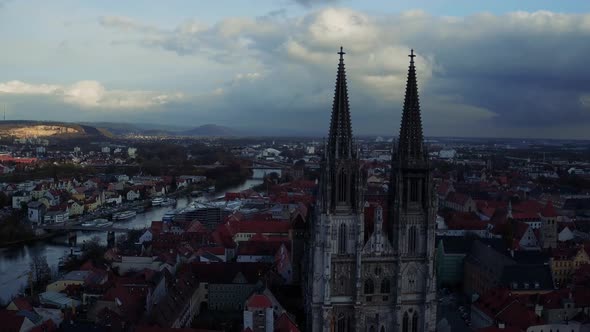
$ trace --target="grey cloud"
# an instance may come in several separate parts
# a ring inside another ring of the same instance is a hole
[[[326,4],[330,4],[338,2],[340,0],[293,0],[298,4],[306,7],[310,7],[316,5]]]
[[[143,23],[132,18],[125,16],[114,16],[101,16],[99,19],[99,24],[106,28],[111,28],[129,32],[146,33],[160,33],[164,31],[153,25]]]
[[[280,13],[254,18],[226,19],[211,25],[190,20],[180,23],[175,29],[164,29],[128,18],[117,17],[101,18],[101,26],[117,31],[114,41],[181,55],[186,58],[205,59],[234,72],[215,83],[220,90],[216,93],[166,105],[161,111],[141,116],[168,121],[216,122],[227,125],[289,127],[324,132],[328,122],[337,62],[336,52],[341,44],[345,47],[348,78],[355,133],[397,134],[410,48],[415,48],[419,56],[417,64],[426,131],[428,135],[554,136],[589,137],[590,127],[590,71],[585,56],[590,53],[590,43],[579,42],[590,38],[590,15],[559,14],[544,12],[497,15],[483,14],[460,18],[441,18],[418,11],[392,15],[374,16],[343,8],[327,8],[309,13],[302,17],[290,18]]]

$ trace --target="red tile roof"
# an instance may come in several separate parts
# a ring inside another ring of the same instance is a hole
[[[185,227],[185,232],[190,233],[208,233],[208,231],[200,222],[195,220],[195,221],[190,222],[186,228]]]
[[[2,327],[2,331],[20,331],[21,327],[23,324],[25,317],[17,315],[15,311],[11,311],[2,309],[0,309],[0,320]]]
[[[163,228],[163,222],[161,221],[152,221],[151,226],[151,232],[155,235],[156,235],[162,232]]]
[[[447,195],[446,200],[448,201],[455,204],[464,205],[467,203],[470,198],[469,196],[461,193],[453,192],[451,192]]]
[[[49,319],[31,329],[30,332],[52,332],[57,330],[57,328],[53,320]]]
[[[274,242],[252,241],[246,241],[248,242],[243,242],[238,246],[237,255],[248,256],[274,256],[282,244],[284,242]]]
[[[269,270],[272,265],[263,263],[241,263],[235,262],[231,263],[201,262],[195,262],[190,265],[190,267],[199,281],[202,282],[222,284],[227,283],[233,283],[234,278],[239,274],[243,275],[248,282],[249,283],[253,284],[260,280]]]
[[[544,206],[542,204],[535,200],[526,200],[518,203],[513,206],[513,211],[531,214],[538,214]]]
[[[297,326],[291,319],[287,313],[282,313],[277,320],[275,326],[275,331],[278,332],[300,332],[300,330]]]
[[[460,212],[452,212],[446,220],[447,227],[452,230],[485,230],[487,227],[487,223],[480,220],[478,216],[475,213],[471,212],[464,213]]]
[[[528,221],[538,220],[539,219],[539,215],[535,212],[515,212],[511,215],[513,215],[513,219],[517,220]]]
[[[437,188],[437,193],[440,195],[446,195],[449,190],[451,186],[451,185],[448,181],[444,181],[438,185]]]
[[[33,307],[27,299],[23,297],[17,297],[12,300],[12,301],[18,309],[19,310],[26,310],[30,311],[33,310]]]
[[[203,247],[198,250],[199,255],[200,254],[203,252],[208,252],[214,255],[225,255],[225,248],[223,247]]]
[[[557,217],[557,214],[553,205],[552,201],[548,201],[544,208],[540,212],[542,216],[549,218],[552,218]]]
[[[505,323],[507,327],[513,327],[518,328],[518,331],[523,331],[532,325],[537,325],[543,322],[541,318],[535,315],[534,311],[529,309],[526,305],[527,297],[514,294],[509,289],[492,289],[486,293],[475,302],[474,306],[494,320]]]
[[[246,306],[250,309],[256,309],[271,308],[272,304],[270,300],[269,300],[267,296],[260,294],[253,294],[247,301]]]
[[[291,228],[291,224],[289,222],[277,221],[237,221],[233,222],[230,222],[229,229],[232,234],[243,233],[288,233]]]

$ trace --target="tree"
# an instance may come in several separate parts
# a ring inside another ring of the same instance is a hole
[[[170,188],[170,192],[175,192],[177,189],[177,180],[176,175],[173,175],[171,182]]]
[[[280,177],[278,173],[276,172],[270,172],[266,177],[271,184],[277,184],[279,181]]]
[[[103,258],[105,251],[105,247],[101,245],[101,241],[100,237],[96,236],[94,236],[88,241],[84,243],[85,255],[85,259],[90,259],[95,261],[99,261]]]
[[[9,206],[10,204],[10,200],[8,196],[3,192],[0,192],[0,208],[4,208],[5,206]]]
[[[51,279],[51,270],[47,261],[46,256],[35,254],[31,258],[29,265],[30,267],[30,280],[32,288],[30,292],[34,292],[37,289],[42,289]]]

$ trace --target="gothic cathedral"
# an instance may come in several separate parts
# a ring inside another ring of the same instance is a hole
[[[391,180],[388,197],[388,217],[384,218],[383,207],[379,206],[375,209],[371,234],[365,235],[365,182],[360,166],[358,149],[353,139],[345,69],[343,57],[344,53],[341,48],[328,140],[325,149],[316,211],[309,235],[306,304],[308,315],[308,330],[327,332],[363,331],[372,332],[424,332],[436,331],[436,289],[434,261],[436,202],[427,152],[424,146],[413,50],[411,54],[398,146],[393,151]]]

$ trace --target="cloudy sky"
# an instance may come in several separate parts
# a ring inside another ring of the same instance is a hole
[[[74,121],[138,122],[191,126],[213,123],[239,128],[273,128],[278,131],[322,134],[327,131],[340,45],[344,46],[355,134],[397,135],[410,47],[416,50],[421,100],[426,136],[465,136],[590,138],[590,1],[518,0],[475,1],[471,0],[370,0],[364,1],[326,0],[104,1],[54,0],[50,1],[0,0],[0,103],[7,105],[7,119],[44,119]]]

